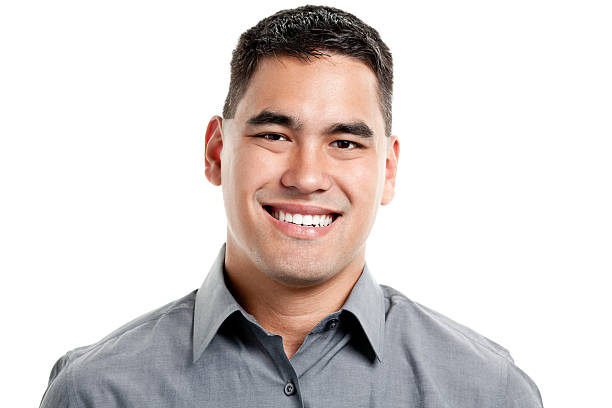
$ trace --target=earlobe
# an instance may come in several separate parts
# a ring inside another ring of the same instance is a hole
[[[395,183],[397,172],[397,167],[400,149],[398,136],[390,136],[388,141],[387,155],[385,165],[385,178],[383,194],[381,200],[381,205],[386,205],[390,203],[394,197],[395,187]]]
[[[206,177],[212,184],[217,186],[221,185],[221,153],[223,146],[223,139],[222,118],[218,116],[214,116],[209,122],[206,130],[205,141],[205,173]]]

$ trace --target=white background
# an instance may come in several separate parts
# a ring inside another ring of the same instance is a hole
[[[394,133],[401,137],[401,150],[396,199],[381,210],[368,246],[368,263],[379,283],[391,285],[412,298],[476,330],[511,350],[517,364],[538,383],[546,407],[610,406],[610,286],[612,235],[612,124],[612,15],[606,1],[427,1],[398,3],[341,1],[326,3],[349,10],[379,30],[395,57]],[[203,174],[203,137],[208,118],[220,112],[228,84],[231,52],[240,33],[277,9],[303,4],[289,1],[260,3],[173,1],[58,1],[4,1],[0,7],[0,248],[2,331],[2,407],[39,405],[52,364],[67,350],[93,342],[132,318],[184,295],[200,285],[224,239],[225,229],[221,190],[208,184]]]

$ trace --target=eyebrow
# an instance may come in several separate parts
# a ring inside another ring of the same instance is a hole
[[[296,129],[302,128],[302,122],[297,119],[290,116],[270,111],[265,110],[247,120],[247,123],[251,125],[276,124]]]
[[[365,123],[361,121],[353,121],[355,122],[343,123],[336,123],[330,126],[326,130],[326,134],[335,134],[339,133],[350,134],[364,138],[371,138],[374,134],[371,128]]]
[[[264,110],[258,114],[248,119],[246,123],[253,125],[276,124],[298,130],[303,127],[303,123],[297,118],[280,113]],[[351,134],[363,138],[371,138],[374,133],[370,127],[364,121],[354,121],[345,123],[341,122],[335,123],[327,127],[325,131],[326,134]]]

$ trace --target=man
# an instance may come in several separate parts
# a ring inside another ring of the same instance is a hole
[[[392,58],[377,32],[352,15],[333,8],[308,6],[280,12],[265,19],[242,35],[232,57],[230,87],[222,117],[213,116],[206,130],[206,176],[211,183],[222,186],[227,218],[227,238],[201,289],[131,322],[95,344],[70,351],[54,366],[42,407],[156,407],[279,406],[338,407],[542,407],[536,384],[514,365],[507,350],[464,327],[412,301],[390,287],[376,285],[365,264],[365,245],[379,205],[392,201],[400,143],[391,131]]]

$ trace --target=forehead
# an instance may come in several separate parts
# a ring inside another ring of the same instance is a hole
[[[287,56],[277,57],[267,57],[261,60],[246,90],[237,107],[235,119],[243,120],[263,110],[267,110],[285,113],[298,117],[305,122],[325,122],[343,120],[364,120],[378,131],[380,127],[384,133],[384,122],[380,108],[377,79],[373,71],[364,63],[352,57],[334,54],[328,57],[311,58],[310,62]]]

